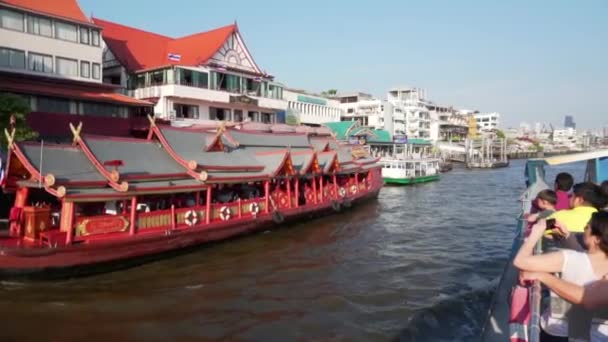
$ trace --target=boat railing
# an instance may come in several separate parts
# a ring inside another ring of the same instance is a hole
[[[541,282],[537,280],[532,283],[532,285],[530,288],[530,323],[529,342],[540,342],[540,332],[541,302]],[[542,240],[543,239],[539,240],[534,249],[534,254],[542,254]]]

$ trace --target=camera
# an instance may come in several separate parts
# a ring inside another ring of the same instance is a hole
[[[555,225],[556,221],[555,219],[547,219],[546,222],[546,230],[555,229]]]

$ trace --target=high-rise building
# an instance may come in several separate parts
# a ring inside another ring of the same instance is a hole
[[[564,127],[567,128],[571,128],[576,129],[576,123],[575,123],[572,115],[566,115],[565,118],[564,123]]]

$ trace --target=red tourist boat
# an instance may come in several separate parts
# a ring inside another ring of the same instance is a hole
[[[174,127],[157,125],[151,120],[148,139],[117,138],[81,135],[82,125],[72,126],[73,144],[50,144],[42,142],[15,142],[7,131],[9,145],[4,190],[15,194],[15,201],[10,213],[9,228],[0,239],[0,271],[4,276],[17,274],[46,275],[96,272],[103,265],[116,266],[172,251],[180,251],[192,246],[270,227],[292,220],[339,211],[361,201],[376,198],[382,185],[381,166],[362,149],[340,145],[329,135],[314,129],[304,133],[272,133],[224,127],[208,130]]]

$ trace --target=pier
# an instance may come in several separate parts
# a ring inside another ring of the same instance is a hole
[[[482,139],[467,139],[465,143],[465,155],[467,168],[494,168],[505,167],[509,164],[507,156],[507,143],[506,139],[500,138],[494,139],[484,138]]]

